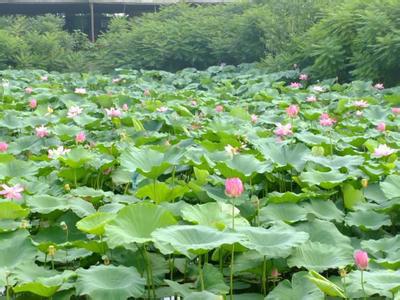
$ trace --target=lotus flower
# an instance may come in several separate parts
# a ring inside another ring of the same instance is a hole
[[[384,132],[386,129],[386,124],[383,122],[379,122],[376,127],[377,130],[381,132]]]
[[[290,123],[285,125],[280,124],[282,123],[278,123],[276,124],[277,128],[274,131],[275,135],[279,136],[277,137],[282,137],[291,135],[293,134],[292,129],[292,125]]]
[[[157,107],[157,112],[163,113],[168,111],[168,107],[163,106],[158,108]]]
[[[196,100],[192,100],[191,102],[191,106],[195,107],[196,105],[197,107],[197,101]]]
[[[86,94],[87,92],[85,88],[75,88],[74,92],[77,94]]]
[[[388,156],[396,152],[396,150],[389,147],[385,144],[380,144],[374,151],[373,156],[378,158]]]
[[[146,97],[151,95],[150,91],[147,89],[145,89],[143,93],[144,97],[145,95]]]
[[[35,109],[37,106],[37,100],[33,98],[29,100],[29,106],[31,109]]]
[[[336,123],[336,120],[330,117],[329,114],[325,113],[323,113],[322,115],[321,113],[320,120],[320,125],[322,126],[329,127],[333,126],[334,123]]]
[[[394,107],[390,110],[392,110],[392,113],[396,114],[394,115],[399,115],[400,113],[400,107]]]
[[[113,80],[112,78],[112,83],[119,83],[121,80],[121,78],[114,78]]]
[[[258,116],[254,114],[252,114],[251,117],[251,121],[252,123],[256,123],[258,120]]]
[[[48,76],[44,75],[45,76],[41,76],[40,79],[43,81],[48,81]]]
[[[354,254],[354,258],[356,266],[362,271],[367,269],[368,267],[368,262],[369,260],[367,252],[366,252],[362,250],[356,250]]]
[[[30,87],[26,87],[28,88],[25,88],[25,93],[27,94],[31,94],[33,91],[34,90]]]
[[[294,89],[298,89],[302,87],[302,84],[298,82],[291,82],[289,86]]]
[[[238,197],[243,193],[244,189],[242,181],[241,182],[240,178],[227,178],[225,184],[225,192],[229,197],[233,197],[234,198]]]
[[[312,90],[319,93],[325,92],[325,88],[321,86],[317,85],[315,86],[313,86]]]
[[[317,100],[316,96],[312,95],[311,95],[307,97],[306,100],[308,102],[316,102]]]
[[[308,75],[306,74],[300,74],[299,76],[299,80],[306,81],[308,80]]]
[[[217,105],[215,108],[216,112],[220,113],[223,112],[224,108],[223,105]]]
[[[0,142],[0,152],[6,152],[8,148],[9,145],[5,142]]]
[[[71,151],[70,149],[67,149],[62,146],[60,146],[56,149],[49,149],[48,152],[48,158],[52,159],[56,159],[61,156],[62,156]]]
[[[225,146],[224,149],[230,157],[232,157],[237,154],[239,153],[239,152],[238,148],[236,148],[232,146],[229,144]]]
[[[67,115],[69,118],[73,118],[81,114],[83,110],[83,109],[77,106],[71,106],[68,111]]]
[[[105,109],[108,117],[120,117],[122,113],[118,108],[112,108],[108,109]]]
[[[299,112],[299,107],[296,105],[290,105],[286,110],[287,115],[291,118],[296,118]]]
[[[359,100],[354,102],[354,106],[358,108],[367,108],[369,106],[368,102],[367,102],[364,100]]]
[[[378,83],[374,85],[374,88],[378,90],[383,90],[384,88],[384,84],[382,83]]]
[[[48,137],[49,133],[46,127],[42,125],[43,126],[38,127],[34,130],[36,130],[36,136],[40,138]]]
[[[86,138],[86,136],[84,132],[80,132],[76,135],[75,140],[77,143],[81,143],[85,142]]]
[[[128,103],[127,105],[126,103],[122,105],[122,109],[125,111],[128,111],[129,109]]]
[[[3,189],[4,190],[0,191],[0,195],[2,195],[7,199],[11,199],[18,200],[22,198],[21,192],[25,191],[24,190],[24,189],[20,184],[14,185],[16,186],[11,187],[5,184],[0,185]]]

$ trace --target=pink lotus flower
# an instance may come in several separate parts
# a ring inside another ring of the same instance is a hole
[[[191,106],[195,107],[196,105],[197,107],[197,101],[196,100],[192,100],[191,102]]]
[[[123,114],[122,113],[118,108],[111,108],[109,109],[105,109],[108,117],[119,117]]]
[[[24,190],[24,189],[20,184],[14,185],[16,186],[11,187],[5,184],[0,185],[3,189],[4,190],[0,191],[0,195],[2,195],[7,199],[11,199],[18,200],[22,198],[21,192],[25,191]]]
[[[241,182],[240,178],[227,178],[225,182],[225,192],[227,196],[232,197],[238,197],[243,193],[244,189],[242,181]]]
[[[362,117],[363,115],[363,111],[357,110],[355,113],[357,117]]]
[[[164,113],[168,111],[168,107],[163,106],[158,108],[157,107],[157,112]]]
[[[386,129],[386,124],[383,122],[379,122],[376,127],[377,130],[381,132],[384,132]]]
[[[84,132],[80,132],[76,135],[75,140],[77,143],[81,143],[85,142],[86,138],[86,136]]]
[[[223,105],[217,105],[215,108],[216,112],[220,113],[223,112],[224,108]]]
[[[70,149],[67,149],[62,146],[60,146],[56,149],[49,149],[48,152],[48,158],[52,159],[56,159],[61,156],[62,156],[71,151]]]
[[[278,123],[276,124],[277,128],[274,131],[275,135],[279,136],[277,137],[282,137],[291,135],[293,134],[292,129],[292,125],[290,123],[285,125],[280,124],[282,123]]]
[[[306,81],[308,80],[308,75],[306,74],[300,74],[299,79],[299,80]]]
[[[83,109],[77,106],[71,106],[69,109],[67,114],[68,118],[73,118],[81,114],[83,110]]]
[[[383,90],[384,88],[384,84],[382,83],[378,83],[374,85],[374,88],[378,90]]]
[[[400,107],[394,107],[390,110],[392,110],[392,113],[396,114],[394,115],[399,115],[400,113]]]
[[[298,82],[291,82],[289,86],[294,89],[298,89],[302,87],[302,84]]]
[[[34,90],[30,87],[26,87],[28,88],[25,88],[25,93],[27,94],[31,94],[33,91]]]
[[[5,142],[0,142],[0,152],[6,152],[8,149],[8,144]]]
[[[229,144],[225,146],[224,149],[231,158],[233,158],[233,156],[239,153],[239,149],[232,146],[232,145]]]
[[[316,96],[312,95],[311,95],[307,97],[306,100],[308,102],[316,102],[317,100]]]
[[[330,117],[329,114],[325,113],[322,113],[320,117],[320,125],[323,126],[328,127],[333,126],[334,123],[336,123],[336,120]]]
[[[287,115],[291,118],[296,118],[299,112],[299,107],[296,105],[290,105],[286,110]]]
[[[124,103],[122,106],[122,108],[124,111],[128,111],[129,109],[129,108],[128,104]]]
[[[85,88],[75,88],[74,92],[77,94],[86,94],[87,92]]]
[[[396,150],[389,147],[385,144],[380,144],[374,151],[373,156],[378,158],[388,156],[396,152]]]
[[[48,76],[42,76],[39,78],[43,81],[48,81]]]
[[[143,93],[144,97],[145,95],[146,97],[151,95],[150,91],[147,89],[145,89]]]
[[[29,100],[29,106],[31,109],[35,109],[37,106],[37,100],[33,98]]]
[[[42,125],[43,126],[38,127],[34,130],[36,130],[36,136],[40,138],[48,137],[49,133],[46,127]]]
[[[258,120],[258,116],[254,114],[252,114],[251,117],[251,121],[252,123],[256,123]]]
[[[369,260],[367,252],[366,252],[362,250],[356,250],[354,254],[354,258],[356,266],[362,271],[367,269],[368,267],[368,262]]]
[[[369,106],[368,102],[367,102],[364,100],[359,100],[354,102],[354,106],[358,108],[367,108]]]

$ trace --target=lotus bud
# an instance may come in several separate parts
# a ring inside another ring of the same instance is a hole
[[[271,276],[273,279],[277,279],[278,278],[280,274],[277,268],[275,267],[274,267],[271,272]]]
[[[60,223],[60,228],[61,226],[62,230],[67,231],[68,229],[68,228],[67,224],[63,221]]]
[[[369,187],[368,186],[368,182],[369,183],[368,179],[364,178],[361,180],[361,185],[365,188]]]
[[[49,256],[53,256],[54,257],[56,252],[56,248],[52,245],[51,244],[48,248],[48,254]]]
[[[227,178],[225,184],[225,192],[227,196],[232,197],[238,197],[243,193],[244,189],[242,181],[241,182],[240,178]]]
[[[355,250],[354,257],[355,263],[358,268],[363,271],[364,270],[368,268],[368,262],[369,260],[367,252],[366,252],[362,250],[357,250],[356,252]]]

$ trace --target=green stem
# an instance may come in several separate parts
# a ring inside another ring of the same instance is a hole
[[[327,131],[329,132],[330,148],[330,155],[333,156],[333,149],[332,138],[332,134],[331,130]]]
[[[204,289],[204,283],[203,272],[201,262],[201,255],[199,255],[198,258],[198,267],[199,277],[201,289],[202,292]]]
[[[342,279],[343,277],[343,288],[344,294],[346,297],[345,299],[347,299],[347,297],[346,285],[346,281],[345,277],[347,276],[343,276]]]
[[[234,201],[235,199],[233,196],[232,201],[232,230],[236,229],[235,228],[235,220],[234,222],[235,216],[235,205]]]
[[[51,260],[52,270],[56,269],[55,268],[54,261],[54,256],[51,256]]]
[[[233,292],[233,276],[234,272],[233,268],[234,260],[234,254],[235,244],[233,244],[232,247],[231,258],[230,275],[230,300],[232,300],[234,299]]]
[[[10,287],[8,279],[9,274],[8,276],[7,274],[6,279],[6,300],[10,300]]]
[[[266,295],[267,287],[266,282],[267,284],[267,262],[266,257],[264,254],[263,261],[262,278],[262,291],[264,298]]]
[[[361,270],[361,285],[363,292],[364,296],[364,300],[368,299],[367,298],[367,297],[364,286],[363,270]]]
[[[145,255],[144,254],[145,250],[141,248],[139,248],[140,250],[140,252],[143,258],[146,262],[146,281],[147,291],[148,299],[151,299],[150,282],[150,277],[149,270]]]
[[[144,253],[146,261],[146,263],[148,270],[149,278],[152,292],[154,300],[156,297],[154,283],[153,279],[152,268],[151,262],[150,258],[146,249],[146,247],[144,244]]]
[[[74,170],[74,182],[75,188],[79,187],[77,185],[77,172],[75,167]]]
[[[219,267],[221,274],[223,270],[223,258],[222,253],[222,249],[220,246],[219,251]]]

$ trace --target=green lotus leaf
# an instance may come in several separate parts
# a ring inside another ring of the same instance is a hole
[[[83,166],[90,161],[93,157],[93,153],[86,149],[82,147],[76,147],[78,148],[74,148],[63,157],[60,157],[61,162],[62,161],[68,166],[75,169],[79,168]]]
[[[324,295],[314,284],[309,281],[308,277],[308,273],[303,271],[295,273],[292,277],[292,281],[286,280],[281,281],[265,298],[265,300],[300,300],[298,299],[307,300],[324,300]]]
[[[343,220],[344,216],[344,213],[340,210],[339,210],[332,200],[312,200],[308,203],[302,203],[304,208],[308,211],[307,212],[312,214],[316,216],[317,218],[325,220],[334,220],[339,222]]]
[[[88,216],[87,216],[76,223],[76,227],[80,230],[87,233],[91,234],[100,235],[100,236],[104,234],[105,230],[105,225],[111,221],[115,216],[115,214],[102,212],[97,212]]]
[[[309,193],[311,192],[303,193],[299,193],[287,192],[283,193],[277,192],[272,192],[268,194],[267,198],[269,203],[283,203],[290,202],[294,203],[302,201],[308,199],[313,198],[317,195],[314,193]]]
[[[325,244],[314,242],[309,241],[294,249],[292,256],[288,260],[288,265],[291,267],[296,267],[300,268],[303,267],[309,270],[315,270],[318,272],[322,272],[329,269],[334,268],[334,269],[346,266],[347,265],[353,263],[352,251],[350,251],[346,248],[334,247],[330,247]]]
[[[229,288],[227,284],[226,284],[222,273],[214,266],[210,264],[206,263],[203,265],[204,283],[204,288],[208,291],[217,294],[226,294],[229,292]],[[201,286],[199,280],[197,282],[197,287],[201,289]]]
[[[156,247],[163,251],[166,249],[172,249],[179,253],[189,256],[192,254],[204,254],[225,244],[230,245],[239,242],[243,240],[243,236],[235,233],[218,231],[217,229],[201,225],[176,225],[158,229],[152,233]]]
[[[238,154],[233,156],[231,160],[226,161],[217,164],[217,169],[219,169],[224,177],[228,178],[231,177],[239,177],[243,179],[259,173],[269,172],[272,171],[272,167],[271,163],[267,162],[263,162],[258,160],[254,156],[246,154]]]
[[[400,268],[400,235],[396,235],[396,236],[384,238],[377,240],[370,240],[362,241],[361,245],[364,250],[371,254],[375,257],[374,261],[385,267],[385,268],[396,269]]]
[[[7,267],[11,268],[25,262],[29,261],[33,261],[36,254],[36,250],[33,245],[29,237],[29,232],[25,230],[18,230],[13,232],[0,234],[0,268]]]
[[[112,248],[122,245],[128,245],[132,243],[144,243],[153,241],[152,232],[158,228],[169,226],[177,223],[172,214],[163,208],[150,203],[143,202],[129,205],[120,210],[115,218],[106,225],[105,230],[105,239],[108,245]]]
[[[296,222],[302,220],[306,220],[307,210],[301,206],[297,204],[293,203],[271,203],[264,207],[260,211],[260,219],[262,222],[281,221],[291,223]]]
[[[360,156],[349,155],[343,156],[332,156],[330,157],[316,156],[309,155],[304,158],[306,161],[310,161],[332,169],[340,169],[344,167],[348,169],[354,169],[359,166],[363,164],[364,160],[364,158]]]
[[[348,183],[344,183],[342,186],[343,197],[344,199],[344,204],[347,209],[352,209],[356,206],[363,202],[365,202],[364,196],[362,190],[356,189],[354,188],[352,184]]]
[[[290,255],[293,249],[294,248],[299,246],[307,241],[310,236],[304,232],[299,232],[287,226],[274,226],[267,229],[260,227],[249,227],[238,227],[237,231],[243,234],[247,238],[241,241],[241,244],[247,248],[257,251],[259,254],[268,258],[284,258]]]
[[[313,185],[318,185],[326,189],[330,189],[334,187],[339,185],[347,179],[348,175],[341,173],[337,171],[322,172],[314,170],[313,171],[303,172],[299,177],[301,181],[307,183],[312,186]]]
[[[314,271],[310,270],[312,271],[309,271],[309,275],[307,278],[312,282],[325,294],[329,296],[335,297],[346,298],[343,289],[338,286],[324,277],[318,273]]]
[[[380,183],[380,186],[384,195],[388,198],[386,199],[400,198],[400,175],[388,175],[384,181]]]
[[[359,210],[354,212],[348,213],[345,218],[345,221],[348,226],[355,226],[367,229],[373,230],[377,230],[383,226],[391,226],[391,221],[389,216],[385,214],[378,213],[374,211],[370,210]]]
[[[189,294],[184,298],[187,300],[220,300],[221,298],[221,296],[217,295],[207,291],[203,291],[199,292],[193,292]]]
[[[151,183],[142,187],[138,189],[136,193],[136,197],[140,198],[144,198],[148,197],[149,198],[157,203],[173,201],[174,199],[182,197],[185,193],[189,191],[189,187],[179,185],[172,187],[163,182],[158,182],[154,183]]]
[[[20,206],[20,205],[13,202],[0,202],[0,220],[3,219],[17,219],[24,218],[29,215],[29,209],[25,209]]]
[[[138,298],[144,295],[145,287],[145,281],[134,267],[116,266],[111,265],[107,266],[103,265],[93,266],[88,269],[78,269],[76,272],[78,278],[75,285],[76,287],[76,293],[79,295],[87,295],[90,299],[97,300],[107,300],[111,299],[116,300],[125,300],[130,297]]]
[[[231,205],[222,203],[209,202],[211,203],[192,205],[194,206],[185,206],[182,210],[182,218],[187,221],[195,223],[200,225],[204,225],[217,228],[218,229],[223,229],[226,227],[232,227],[232,216]],[[249,225],[248,221],[245,218],[241,217],[239,211],[235,207],[235,224],[239,226],[244,225]]]
[[[38,171],[39,167],[34,163],[30,161],[13,160],[9,161],[10,162],[0,164],[0,179],[3,179],[7,177],[23,177],[27,178],[27,177],[36,175]]]

